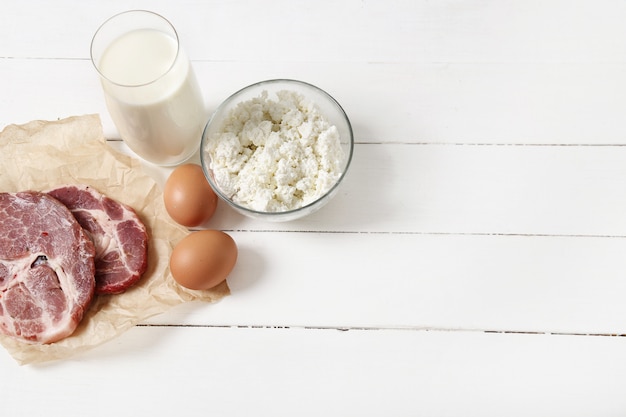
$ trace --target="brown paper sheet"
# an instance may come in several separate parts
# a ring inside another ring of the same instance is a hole
[[[215,301],[230,293],[226,282],[209,291],[191,291],[177,285],[169,273],[169,258],[174,245],[189,232],[171,220],[165,210],[160,189],[154,180],[143,172],[140,161],[120,153],[108,146],[104,137],[99,117],[95,115],[85,115],[51,122],[35,121],[22,125],[8,125],[0,134],[0,192],[11,192],[30,190],[44,191],[58,185],[82,183],[90,185],[105,194],[134,208],[148,229],[149,237],[148,268],[139,283],[121,295],[96,296],[74,334],[56,343],[44,345],[28,344],[1,334],[0,342],[20,364],[35,363],[67,358],[111,340],[143,320],[163,312],[175,305],[193,300]]]

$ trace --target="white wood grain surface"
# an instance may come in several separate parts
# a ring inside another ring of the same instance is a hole
[[[95,71],[89,60],[89,42],[98,25],[112,14],[136,7],[160,12],[174,23],[192,60],[208,106],[213,110],[227,95],[248,84],[268,78],[297,78],[323,87],[341,103],[352,121],[357,142],[351,171],[338,196],[318,213],[296,222],[275,224],[245,219],[222,204],[208,226],[228,231],[240,245],[240,260],[229,279],[232,295],[215,304],[188,303],[151,319],[113,341],[70,360],[38,366],[18,366],[8,354],[0,352],[2,415],[90,415],[279,416],[622,416],[626,414],[626,302],[626,86],[626,2],[606,0],[319,1],[104,1],[8,1],[0,5],[0,126],[98,112],[111,145],[128,153],[106,111]],[[169,170],[145,165],[145,169],[162,184]]]

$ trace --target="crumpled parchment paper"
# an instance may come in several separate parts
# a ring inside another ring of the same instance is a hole
[[[148,268],[140,281],[124,293],[116,295],[96,295],[79,326],[73,335],[53,344],[28,344],[5,335],[0,335],[0,342],[20,365],[67,358],[101,344],[114,338],[145,319],[163,312],[174,305],[193,300],[215,301],[230,293],[226,282],[208,291],[188,290],[176,284],[169,271],[169,258],[174,245],[188,234],[188,230],[174,223],[165,211],[161,190],[154,180],[142,171],[140,161],[115,151],[105,142],[99,117],[95,115],[85,115],[54,121],[34,121],[21,125],[8,125],[0,134],[0,192],[13,192],[27,190],[44,191],[59,185],[80,183],[89,185],[109,196],[134,208],[148,229],[149,237]]]

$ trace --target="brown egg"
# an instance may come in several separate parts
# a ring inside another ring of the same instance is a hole
[[[204,290],[212,288],[224,281],[235,266],[238,254],[237,246],[231,236],[223,232],[215,230],[202,230],[190,234],[178,243],[173,250],[170,259],[170,270],[173,277],[180,285],[193,290]]]
[[[196,164],[185,164],[175,168],[166,181],[163,193],[163,197],[166,210],[173,220],[182,225],[188,227],[193,227],[201,225],[210,219],[213,215],[216,209],[217,203],[217,197],[205,177],[202,168]]]

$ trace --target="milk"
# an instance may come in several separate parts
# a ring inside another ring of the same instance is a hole
[[[97,65],[100,72],[107,108],[122,138],[132,151],[148,161],[161,165],[176,165],[194,154],[199,145],[201,135],[207,116],[198,84],[188,58],[178,45],[177,40],[160,31],[152,29],[139,29],[125,33],[110,43],[103,53]]]

